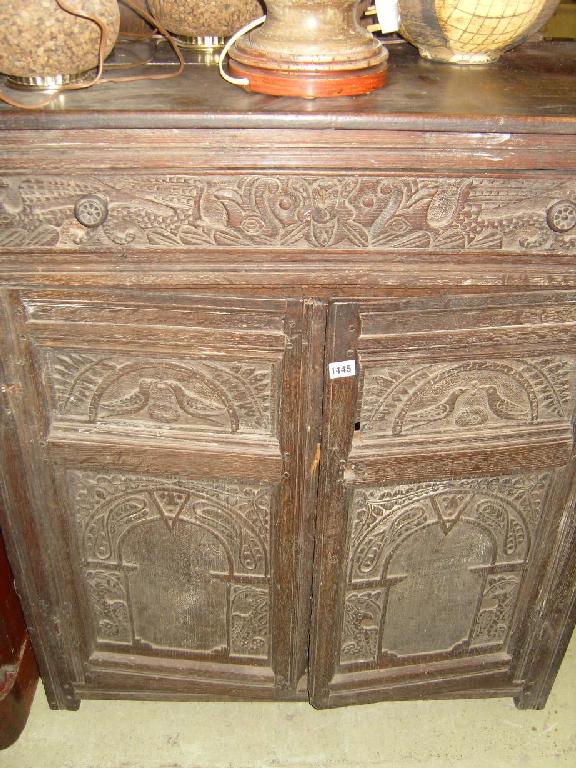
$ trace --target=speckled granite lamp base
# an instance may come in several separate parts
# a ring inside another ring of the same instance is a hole
[[[0,5],[0,73],[8,76],[11,87],[40,88],[44,90],[51,90],[84,77],[85,73],[98,66],[101,31],[97,23],[64,10],[55,0],[4,0]],[[110,53],[118,36],[120,16],[117,0],[66,0],[66,5],[79,13],[100,20],[106,31],[104,57]]]
[[[226,39],[251,20],[264,14],[263,6],[256,0],[193,0],[148,0],[148,6],[152,15],[170,31],[180,45],[198,50],[217,50],[223,47]]]

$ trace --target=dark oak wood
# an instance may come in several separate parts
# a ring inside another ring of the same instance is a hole
[[[318,102],[250,95],[221,82],[214,71],[189,62],[181,79],[67,93],[48,110],[30,114],[0,107],[0,250],[1,522],[50,705],[73,710],[82,698],[304,700],[323,708],[385,699],[512,696],[520,707],[543,707],[573,628],[576,608],[574,429],[576,313],[576,81],[572,43],[521,46],[493,67],[472,69],[426,64],[405,45],[391,49],[389,87],[368,96]],[[330,380],[327,363],[355,359],[357,376]],[[161,52],[147,71],[166,71],[168,56]]]
[[[328,355],[333,359],[356,356],[361,370],[358,383],[338,379],[327,383],[322,469],[326,484],[320,492],[321,545],[316,554],[318,577],[314,609],[315,658],[312,702],[320,706],[395,698],[425,688],[427,695],[460,688],[468,677],[520,693],[526,677],[513,667],[523,657],[526,634],[516,630],[536,599],[538,582],[563,510],[569,515],[573,508],[570,494],[574,376],[572,304],[575,294],[554,296],[536,294],[391,300],[370,304],[334,303],[329,328]]]
[[[421,60],[410,45],[391,46],[387,87],[364,96],[317,100],[303,106],[302,99],[249,94],[222,81],[215,68],[194,63],[194,56],[188,53],[188,76],[170,81],[133,82],[118,87],[113,85],[64,94],[47,110],[39,112],[17,112],[1,106],[3,128],[144,128],[237,128],[360,129],[485,132],[544,133],[573,133],[572,119],[576,106],[573,84],[576,71],[572,43],[555,42],[525,45],[506,54],[492,67],[450,67]],[[166,45],[156,57],[161,63],[146,69],[153,72],[166,71],[168,63],[176,60]],[[140,57],[146,61],[151,51],[143,48]]]

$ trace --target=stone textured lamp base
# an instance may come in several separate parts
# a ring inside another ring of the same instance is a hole
[[[202,45],[202,39],[208,38],[225,40],[250,21],[263,15],[264,9],[258,0],[228,0],[224,3],[218,0],[153,0],[148,0],[148,6],[153,16],[171,32],[183,46],[206,50],[207,44]],[[223,47],[223,44],[211,47]]]
[[[96,23],[63,10],[55,0],[8,0],[0,5],[0,72],[8,76],[12,86],[38,88],[50,90],[71,81],[97,66],[101,32]],[[99,18],[106,28],[105,57],[110,53],[118,36],[120,16],[117,0],[67,0],[67,5],[80,13]]]

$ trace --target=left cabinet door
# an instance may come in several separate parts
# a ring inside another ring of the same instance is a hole
[[[311,550],[310,511],[301,501],[311,489],[302,474],[307,446],[315,446],[312,435],[300,440],[303,424],[313,424],[312,389],[304,378],[315,365],[314,327],[323,308],[302,301],[240,299],[127,292],[11,291],[4,296],[4,374],[22,464],[8,458],[8,430],[1,451],[8,477],[4,488],[12,533],[20,550],[35,542],[31,564],[43,589],[41,617],[34,622],[54,705],[73,707],[82,697],[263,699],[304,697]],[[17,496],[26,488],[26,508]]]

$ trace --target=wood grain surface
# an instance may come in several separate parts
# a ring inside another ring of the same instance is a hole
[[[35,114],[0,108],[0,463],[0,521],[50,705],[74,710],[83,698],[247,700],[308,700],[318,708],[390,699],[513,696],[519,707],[543,707],[574,625],[576,597],[573,432],[576,323],[576,95],[573,45],[545,43],[510,51],[496,66],[473,71],[423,63],[404,45],[392,51],[389,87],[369,96],[318,102],[251,96],[221,82],[212,70],[189,62],[181,79],[161,84],[129,84],[63,96],[53,108]],[[329,379],[327,364],[352,360],[358,365],[355,377]]]

